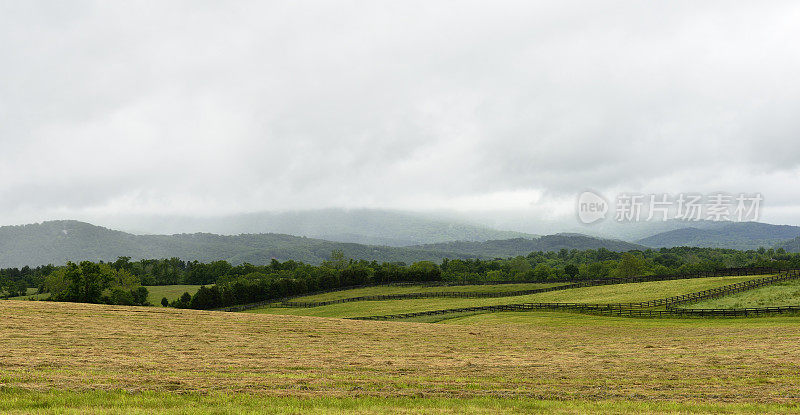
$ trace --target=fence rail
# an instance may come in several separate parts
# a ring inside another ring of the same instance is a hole
[[[692,316],[738,316],[757,315],[792,312],[800,311],[800,306],[753,308],[739,309],[679,309],[671,306],[727,295],[776,283],[800,278],[800,270],[788,270],[775,275],[728,285],[698,292],[643,302],[633,303],[592,304],[584,303],[525,303],[469,307],[427,311],[379,316],[357,317],[352,319],[367,320],[386,320],[403,319],[446,314],[482,311],[486,312],[509,311],[547,310],[568,310],[598,314],[609,315],[639,317]],[[642,310],[663,305],[667,306],[665,311],[657,310]]]
[[[618,310],[617,312],[601,313],[605,315],[612,315],[630,317],[735,317],[758,316],[787,313],[796,313],[800,312],[800,306],[786,306],[782,307],[743,308],[737,309],[669,309],[664,311],[658,310]]]
[[[525,295],[569,289],[586,286],[582,284],[569,284],[565,285],[535,289],[510,291],[492,292],[436,292],[375,295],[352,297],[333,300],[314,302],[283,302],[275,304],[277,307],[296,308],[305,308],[352,302],[367,301],[378,301],[408,299],[435,298],[491,298],[508,297]]]
[[[557,286],[537,289],[497,292],[441,292],[371,295],[316,302],[310,301],[303,302],[295,301],[272,302],[276,307],[295,308],[306,308],[361,301],[377,301],[430,298],[494,298],[520,296],[592,286],[644,282],[697,278],[706,278],[716,276],[734,276],[759,275],[768,273],[779,272],[779,270],[770,268],[737,268],[710,272],[702,272],[691,274],[680,274],[641,276],[626,278],[613,278],[590,280]]]
[[[432,286],[518,284],[527,282],[521,281],[489,281],[473,283],[435,281],[437,282],[395,282],[359,285],[319,291],[294,296],[220,308],[215,311],[237,312],[260,307],[314,307],[354,301],[372,301],[406,299],[447,297],[456,298],[492,298],[524,295],[592,286],[630,283],[729,276],[742,276],[767,274],[781,272],[780,268],[758,267],[749,268],[730,268],[712,271],[702,271],[694,273],[642,276],[623,278],[609,278],[589,280],[569,280],[566,285],[530,290],[522,290],[511,292],[454,292],[432,293],[414,293],[387,295],[361,296],[344,299],[316,302],[294,302],[289,300],[296,298],[354,289],[384,286],[409,286],[413,285]]]

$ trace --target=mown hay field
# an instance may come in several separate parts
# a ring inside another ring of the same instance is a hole
[[[320,397],[352,397],[501,398],[602,400],[643,402],[648,400],[793,404],[800,400],[800,317],[777,317],[750,319],[632,319],[549,312],[505,313],[479,315],[444,324],[341,320],[309,317],[22,301],[1,301],[0,308],[4,328],[0,333],[0,383],[3,387],[36,390],[71,390],[146,391],[194,393],[245,393],[271,396]]]

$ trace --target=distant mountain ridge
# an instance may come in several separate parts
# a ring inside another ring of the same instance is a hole
[[[690,227],[664,232],[636,241],[636,243],[655,248],[681,246],[691,246],[736,249],[757,249],[761,247],[769,248],[786,242],[790,239],[800,236],[800,227],[788,225],[777,225],[755,222],[730,222],[721,224],[715,228],[701,229]]]
[[[634,242],[662,233],[686,228],[707,229],[718,229],[727,226],[730,222],[715,221],[707,220],[690,221],[675,219],[664,221],[634,221],[630,222],[604,221],[586,230],[592,230],[596,236],[603,237],[611,237],[622,240]]]
[[[421,245],[415,247],[426,249],[484,256],[489,257],[498,257],[526,255],[531,252],[538,251],[557,251],[563,249],[576,249],[580,250],[604,248],[613,251],[647,250],[645,246],[618,240],[598,238],[580,234],[564,234],[545,235],[535,239],[518,238],[505,240],[497,240],[481,242],[461,241]]]
[[[788,252],[796,253],[800,252],[800,236],[795,238],[781,243],[775,246],[778,248],[782,248]]]
[[[321,209],[303,211],[250,213],[219,217],[197,218],[174,216],[151,216],[110,219],[103,221],[114,224],[115,228],[129,229],[138,233],[152,234],[208,232],[225,235],[272,233],[295,235],[340,242],[393,246],[407,246],[458,240],[479,241],[518,238],[534,238],[538,236],[521,232],[499,230],[437,216],[397,211],[373,209]]]
[[[135,235],[77,221],[51,221],[38,224],[0,227],[0,266],[13,266],[53,264],[61,264],[67,261],[94,260],[112,261],[120,256],[129,256],[135,259],[178,257],[185,260],[197,260],[205,262],[224,259],[234,263],[249,262],[255,264],[267,264],[274,258],[283,261],[291,259],[308,263],[319,263],[328,258],[333,250],[342,250],[347,257],[358,259],[375,259],[381,261],[410,261],[431,260],[438,261],[445,257],[457,258],[463,255],[426,251],[416,249],[365,245],[337,242],[279,234],[246,234],[229,236],[206,233],[163,235]]]
[[[604,247],[611,250],[625,250],[641,248],[633,244],[578,235],[553,235],[532,239],[520,238],[479,242],[471,241],[407,247],[396,247],[338,242],[281,234],[244,234],[232,236],[203,233],[167,235],[135,235],[78,221],[65,220],[26,225],[0,227],[0,267],[18,267],[26,265],[62,264],[68,261],[93,260],[113,261],[120,256],[128,256],[134,259],[178,257],[182,259],[203,261],[226,260],[235,264],[246,262],[254,264],[267,264],[274,258],[283,261],[291,259],[313,264],[317,264],[329,258],[332,250],[341,250],[348,258],[394,262],[414,262],[424,260],[439,262],[445,258],[455,259],[507,257],[527,254],[534,250],[583,249]]]

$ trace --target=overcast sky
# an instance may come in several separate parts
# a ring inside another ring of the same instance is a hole
[[[547,2],[370,1],[292,1],[271,2],[129,1],[68,2],[0,1],[0,223],[11,224],[57,218],[128,214],[214,215],[269,210],[358,207],[475,212],[517,212],[528,217],[574,217],[574,198],[586,188],[605,192],[761,192],[765,199],[764,221],[800,225],[800,3],[794,1]]]

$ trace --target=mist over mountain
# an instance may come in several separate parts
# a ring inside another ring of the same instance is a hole
[[[109,261],[123,255],[136,259],[177,257],[182,259],[203,261],[226,260],[235,263],[266,264],[274,258],[283,261],[290,259],[315,264],[328,259],[333,250],[341,250],[349,258],[393,262],[440,261],[444,258],[490,258],[526,255],[534,251],[556,251],[562,249],[605,249],[623,251],[679,246],[689,246],[743,249],[783,246],[789,251],[798,251],[796,237],[800,237],[800,227],[749,222],[656,222],[631,227],[637,232],[680,227],[651,235],[633,242],[574,233],[562,233],[543,236],[507,231],[436,218],[379,210],[330,210],[240,215],[211,220],[178,218],[166,218],[150,222],[140,219],[144,228],[153,230],[153,234],[133,234],[73,220],[51,221],[36,224],[0,227],[0,266],[31,266],[80,260]],[[177,229],[197,229],[205,232],[164,234]]]
[[[724,227],[732,222],[703,220],[695,221],[689,221],[674,219],[665,221],[643,221],[621,222],[613,220],[609,220],[593,225],[584,227],[581,233],[589,234],[604,237],[614,238],[632,242],[636,242],[642,239],[662,233],[681,229],[692,228],[704,230],[711,229],[719,229]]]
[[[637,243],[654,248],[664,247],[685,246],[710,247],[736,249],[757,249],[761,247],[769,248],[786,242],[790,239],[800,236],[800,227],[787,225],[776,225],[754,222],[716,222],[717,224],[710,228],[702,229],[691,227],[682,228],[660,233],[638,240]]]
[[[115,228],[124,229],[135,233],[160,234],[207,232],[225,235],[236,235],[244,233],[277,233],[310,237],[332,241],[393,246],[406,246],[460,240],[467,241],[480,241],[515,238],[535,238],[536,235],[520,232],[498,230],[460,220],[442,218],[437,215],[374,209],[321,209],[314,210],[279,212],[264,212],[205,218],[174,216],[140,216],[104,218],[101,222]]]
[[[182,259],[203,261],[226,260],[234,264],[246,262],[254,264],[267,264],[274,258],[281,261],[293,260],[316,264],[328,259],[333,250],[341,250],[348,258],[393,262],[414,262],[425,260],[439,262],[445,258],[455,259],[507,257],[526,254],[538,250],[606,248],[612,250],[637,249],[641,247],[619,241],[605,240],[578,235],[552,235],[533,240],[524,238],[484,241],[467,241],[406,247],[395,247],[330,241],[312,238],[272,233],[225,235],[206,233],[163,235],[136,235],[72,220],[63,220],[25,225],[0,227],[0,267],[18,267],[27,265],[62,264],[68,261],[94,260],[111,261],[122,255],[135,259],[177,257]]]
[[[128,256],[134,259],[178,257],[182,259],[203,261],[226,260],[235,264],[246,262],[257,264],[268,264],[273,258],[283,261],[291,259],[316,264],[328,259],[333,250],[342,250],[348,258],[384,261],[413,262],[423,260],[439,261],[444,257],[463,258],[472,256],[418,249],[367,245],[327,241],[311,238],[269,233],[262,234],[220,235],[204,233],[165,235],[135,235],[77,221],[65,220],[18,226],[0,227],[0,267],[49,264],[61,264],[67,261],[94,260],[111,261],[120,256]]]
[[[618,239],[634,243],[639,240],[661,233],[684,228],[711,229],[718,229],[726,226],[732,222],[706,220],[690,221],[675,219],[666,220],[619,222],[610,217],[603,221],[589,225],[582,224],[575,218],[570,218],[566,220],[558,220],[548,219],[530,214],[524,214],[520,212],[485,212],[478,215],[474,214],[461,216],[468,220],[492,228],[498,228],[543,235],[547,234],[570,233],[587,235],[607,239]]]
[[[643,246],[619,240],[603,239],[579,234],[557,234],[542,236],[534,240],[521,238],[480,242],[462,241],[456,241],[443,243],[422,245],[417,247],[426,249],[484,256],[485,257],[500,257],[526,255],[531,252],[538,251],[557,251],[563,249],[576,249],[580,250],[604,248],[613,251],[626,251],[647,249]]]

